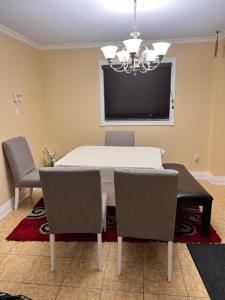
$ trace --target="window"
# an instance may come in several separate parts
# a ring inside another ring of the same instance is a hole
[[[100,82],[101,104],[101,126],[110,125],[174,125],[174,108],[175,86],[175,71],[176,59],[172,59],[165,59],[156,70],[144,74],[138,73],[136,75],[132,74],[127,74],[123,72],[119,73],[112,70],[106,62],[100,62]]]

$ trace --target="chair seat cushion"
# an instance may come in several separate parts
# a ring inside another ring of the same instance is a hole
[[[41,187],[41,185],[39,171],[38,169],[33,169],[32,171],[28,173],[21,179],[17,185],[19,187]]]

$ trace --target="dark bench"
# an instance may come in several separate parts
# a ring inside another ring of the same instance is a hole
[[[178,179],[177,204],[177,216],[179,216],[180,211],[185,204],[192,204],[204,207],[203,208],[202,214],[201,233],[203,235],[209,235],[211,215],[212,202],[213,198],[198,182],[182,164],[166,163],[162,165],[166,169],[170,169],[177,170],[179,173]]]

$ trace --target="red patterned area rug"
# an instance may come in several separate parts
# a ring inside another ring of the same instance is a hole
[[[9,235],[6,239],[16,241],[49,241],[48,226],[44,204],[43,198],[35,206],[30,214],[20,222],[17,226]],[[214,229],[211,226],[210,231],[210,235],[207,237],[201,236],[200,232],[201,226],[201,213],[199,207],[186,207],[182,212],[180,227],[180,234],[174,237],[174,242],[191,243],[221,243],[221,239]],[[116,220],[115,207],[111,206],[107,208],[107,231],[103,233],[103,241],[110,242],[117,241]],[[60,234],[56,236],[56,241],[96,241],[96,234]],[[142,241],[135,239],[128,238],[126,240],[131,242],[138,241]]]

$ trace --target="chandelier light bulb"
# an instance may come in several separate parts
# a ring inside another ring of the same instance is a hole
[[[101,49],[106,59],[114,59],[116,54],[116,52],[118,49],[118,47],[116,46],[104,46],[106,47],[102,47]]]
[[[148,62],[152,62],[155,61],[156,57],[157,59],[157,54],[155,50],[145,50],[144,52],[146,59]]]
[[[121,63],[125,62],[129,59],[129,55],[130,56],[128,51],[122,50],[123,51],[118,51],[116,54],[117,57]]]
[[[170,43],[162,42],[155,42],[157,43],[153,43],[152,45],[154,49],[158,56],[164,56],[167,52],[167,51],[171,44]]]
[[[139,39],[133,38],[131,39],[130,39],[123,41],[123,45],[124,44],[126,48],[129,53],[137,53],[139,49],[141,42],[142,44],[142,39]]]

